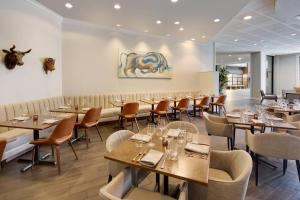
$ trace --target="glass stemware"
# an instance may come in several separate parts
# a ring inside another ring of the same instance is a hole
[[[151,148],[152,147],[156,145],[152,142],[152,138],[155,130],[154,125],[150,124],[148,124],[147,131],[147,136],[148,134],[151,138],[150,143],[148,144]]]

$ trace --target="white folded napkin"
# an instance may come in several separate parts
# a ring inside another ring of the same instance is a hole
[[[252,119],[252,122],[255,124],[264,124],[264,122],[260,119]]]
[[[20,121],[24,121],[30,119],[30,117],[28,116],[18,116],[20,117],[16,117],[13,119]]]
[[[58,119],[47,119],[43,121],[43,124],[52,124],[58,121]]]
[[[269,120],[278,121],[283,121],[283,119],[281,118],[270,116],[265,117]]]
[[[167,133],[167,136],[172,137],[178,137],[180,133],[181,130],[179,129],[169,129]]]
[[[254,115],[254,113],[252,112],[244,112],[245,115]]]
[[[240,118],[240,114],[226,114],[227,117],[238,118]]]
[[[59,109],[70,109],[72,107],[68,106],[59,106]]]
[[[191,143],[187,143],[187,145],[185,147],[186,150],[195,152],[203,154],[208,154],[209,152],[210,146],[206,145],[197,144]]]
[[[149,167],[153,167],[156,166],[162,157],[163,155],[163,153],[159,151],[151,149],[139,162],[143,165],[145,165]]]
[[[92,108],[87,107],[86,108],[82,108],[82,111],[87,111],[91,109]]]
[[[129,139],[139,141],[147,143],[148,142],[150,142],[151,138],[151,136],[143,134],[135,134]]]

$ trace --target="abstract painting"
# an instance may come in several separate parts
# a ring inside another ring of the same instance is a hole
[[[162,53],[152,52],[138,53],[132,52],[126,51],[128,52],[119,52],[119,56],[118,77],[121,78],[165,78],[163,79],[169,78],[167,79],[172,78],[172,69],[168,64],[167,60],[163,54]]]

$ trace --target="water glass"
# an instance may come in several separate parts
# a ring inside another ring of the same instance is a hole
[[[186,134],[186,141],[189,143],[191,143],[193,139],[193,133],[189,132],[188,132]]]

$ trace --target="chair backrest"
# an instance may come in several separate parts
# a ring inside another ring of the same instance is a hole
[[[169,108],[170,101],[168,100],[164,100],[160,101],[155,109],[155,111],[167,111]]]
[[[210,168],[218,169],[219,170],[226,171],[231,176],[232,180],[230,181],[226,180],[222,180],[221,178],[216,179],[213,177],[209,177],[207,199],[212,200],[216,200],[220,199],[225,200],[241,200],[245,199],[246,194],[250,175],[252,170],[252,160],[249,154],[242,150],[237,150],[233,151],[211,151]]]
[[[55,144],[55,141],[63,139],[63,140],[67,140],[71,138],[72,137],[72,133],[76,122],[76,116],[74,115],[72,116],[64,119],[56,126],[54,130],[49,137],[48,140],[54,142]]]
[[[219,96],[216,103],[220,104],[224,104],[226,99],[226,95],[222,95],[220,96]]]
[[[224,117],[217,116],[213,115],[209,115],[208,113],[204,112],[203,114],[205,123],[205,127],[208,134],[211,135],[227,137],[233,137],[233,125],[229,124],[228,123],[226,118]]]
[[[101,107],[99,108],[92,108],[87,111],[84,117],[81,122],[82,125],[90,123],[94,123],[99,121],[101,113],[102,108]]]
[[[201,107],[202,106],[208,105],[209,101],[209,97],[208,96],[204,96],[206,97],[203,97],[200,103]]]
[[[177,106],[177,108],[188,108],[189,102],[189,98],[184,98],[180,100]]]
[[[138,112],[139,108],[139,103],[135,102],[129,102],[131,103],[127,103],[123,106],[122,115],[129,115],[134,114],[135,116]]]
[[[294,136],[289,134],[281,133],[274,133],[276,132],[271,133],[253,134],[249,131],[248,132],[247,130],[246,141],[251,151],[260,155],[279,159],[294,160],[300,160],[300,148],[299,150],[300,142],[300,137]]]
[[[2,160],[3,155],[5,148],[5,147],[7,143],[6,139],[2,138],[0,138],[0,163]]]
[[[264,97],[265,95],[264,91],[261,89],[260,91],[261,97]]]
[[[109,153],[110,152],[117,146],[124,141],[128,139],[135,134],[131,131],[127,130],[120,130],[113,133],[107,138],[106,143],[106,149]]]
[[[171,122],[167,124],[166,128],[169,129],[184,129],[188,132],[193,133],[199,133],[199,131],[197,127],[192,123],[184,121],[173,121],[175,122]]]

